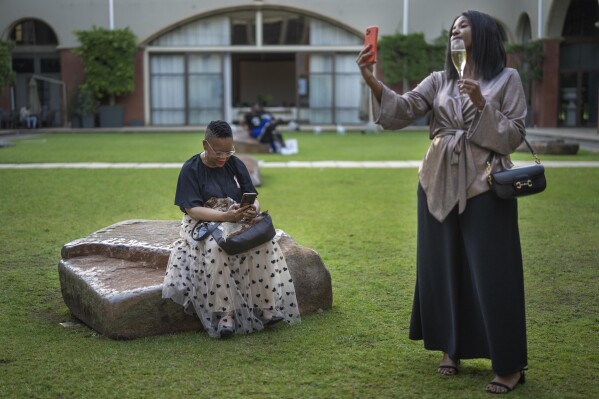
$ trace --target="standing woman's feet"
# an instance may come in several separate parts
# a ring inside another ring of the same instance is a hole
[[[511,391],[519,384],[525,384],[525,371],[524,369],[512,374],[501,376],[497,375],[487,386],[485,390],[486,392],[494,394],[503,394],[507,393]]]
[[[449,357],[448,353],[444,353],[444,355],[438,367],[437,372],[442,375],[447,376],[452,376],[457,374],[458,370],[459,360],[455,361]]]

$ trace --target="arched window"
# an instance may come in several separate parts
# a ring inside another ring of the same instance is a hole
[[[595,23],[599,21],[599,3],[595,0],[571,0],[571,2],[564,23],[562,34],[565,37],[577,37],[590,36],[599,37],[599,29],[595,28]]]
[[[519,38],[522,43],[526,43],[530,41],[532,37],[532,31],[530,19],[528,14],[523,14],[520,18],[518,24],[517,30]]]
[[[240,114],[254,102],[259,101],[283,119],[322,124],[360,124],[361,77],[354,60],[363,40],[359,33],[324,17],[320,18],[295,10],[263,6],[231,10],[182,23],[148,41],[149,63],[149,105],[150,123],[156,125],[170,125],[202,124],[216,118],[227,118],[237,122]],[[207,62],[196,63],[201,59]]]
[[[58,43],[56,35],[51,27],[39,20],[33,19],[28,19],[19,22],[14,26],[10,33],[10,39],[18,46],[42,46],[51,45],[56,46]]]
[[[15,106],[18,110],[23,106],[28,104],[37,116],[41,126],[53,126],[60,123],[64,111],[61,87],[40,78],[45,78],[57,80],[61,79],[61,67],[60,58],[56,48],[58,44],[57,36],[52,28],[41,20],[35,19],[24,19],[15,23],[9,33],[9,39],[15,43],[12,55],[12,68],[16,75],[16,81],[14,89]],[[40,77],[33,81],[32,76]],[[38,93],[33,96],[32,90]]]
[[[265,9],[259,13],[255,11],[237,11],[197,20],[176,28],[151,41],[149,45],[162,47],[191,46],[264,45],[319,45],[324,46],[361,45],[361,39],[354,33],[325,21],[299,14],[285,11]],[[255,28],[259,25],[260,29]]]

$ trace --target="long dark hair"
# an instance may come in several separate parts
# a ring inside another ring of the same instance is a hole
[[[506,54],[503,42],[503,36],[495,20],[487,14],[477,11],[469,10],[460,14],[468,19],[471,31],[472,45],[471,56],[474,63],[475,73],[484,80],[490,80],[499,74],[506,67]],[[450,30],[446,52],[445,71],[449,79],[456,80],[460,78],[451,60],[450,44],[451,38],[451,30]],[[452,26],[459,16],[454,19]]]

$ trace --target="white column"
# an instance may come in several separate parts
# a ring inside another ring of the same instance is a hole
[[[542,10],[543,0],[538,0],[538,5],[537,32],[537,40],[543,39],[542,38],[543,33],[543,29],[542,25],[543,23],[543,19]]]
[[[403,0],[403,27],[402,32],[405,36],[409,33],[408,31],[409,9],[409,0]],[[402,85],[402,89],[403,93],[407,92],[409,89],[409,85],[406,79],[403,79]]]
[[[256,39],[255,37],[257,47],[261,47],[263,44],[263,33],[262,24],[263,20],[262,15],[262,11],[257,9],[256,14],[256,22],[255,20],[256,26]]]
[[[223,86],[224,116],[224,120],[230,123],[232,122],[236,123],[237,122],[234,118],[232,107],[232,71],[231,73],[232,66],[231,57],[231,53],[227,53],[223,55]]]
[[[150,96],[150,72],[149,53],[147,48],[144,48],[143,56],[144,86],[144,122],[145,126],[149,126],[151,122]]]
[[[409,0],[404,0],[403,3],[403,28],[402,32],[405,36],[406,35],[408,34],[408,30],[409,10]]]
[[[109,0],[109,26],[110,30],[113,30],[114,28],[114,11],[113,0]]]

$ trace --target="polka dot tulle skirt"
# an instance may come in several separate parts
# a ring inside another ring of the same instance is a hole
[[[289,324],[301,321],[293,282],[284,257],[277,241],[278,237],[249,251],[235,255],[229,255],[217,245],[216,241],[210,236],[202,241],[194,241],[191,235],[196,221],[184,214],[180,231],[180,237],[174,244],[168,263],[164,280],[162,295],[183,306],[186,313],[197,315],[210,336],[218,337],[218,326],[221,319],[232,316],[234,321],[233,328],[236,334],[250,333],[264,328],[265,321],[263,317],[264,310],[276,317],[281,317]]]

